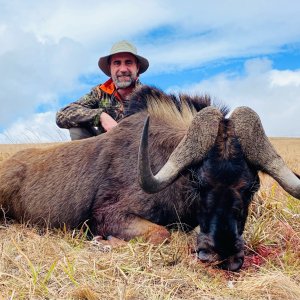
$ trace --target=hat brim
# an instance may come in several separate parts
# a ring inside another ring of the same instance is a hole
[[[98,65],[101,70],[109,77],[111,77],[109,62],[109,59],[113,54],[99,58]],[[148,69],[149,65],[149,61],[145,58],[141,56],[128,52],[129,53],[135,56],[137,59],[139,63],[139,74],[141,74],[145,72]],[[128,53],[127,52],[123,52],[126,53]]]

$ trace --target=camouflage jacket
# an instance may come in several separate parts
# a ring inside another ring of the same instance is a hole
[[[100,115],[103,111],[107,113],[118,122],[124,115],[124,111],[127,104],[124,100],[122,100],[116,89],[112,79],[110,79],[104,83],[92,88],[91,92],[85,95],[78,100],[68,105],[57,112],[56,117],[56,123],[60,128],[85,127],[89,127],[93,126],[98,127],[100,131],[104,132],[100,122]],[[138,80],[136,84],[141,84]]]

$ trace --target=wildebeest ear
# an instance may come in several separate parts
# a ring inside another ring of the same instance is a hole
[[[179,94],[179,98],[181,102],[185,102],[191,107],[192,107],[198,112],[204,108],[210,106],[211,104],[211,99],[209,95],[197,96],[199,95],[193,96],[192,96],[184,94]]]

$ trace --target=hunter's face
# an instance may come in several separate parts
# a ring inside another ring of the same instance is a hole
[[[112,79],[117,88],[126,88],[134,84],[138,76],[139,66],[137,60],[135,56],[129,53],[120,53],[112,55],[110,62],[110,70]]]

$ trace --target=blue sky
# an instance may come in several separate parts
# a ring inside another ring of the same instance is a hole
[[[113,43],[125,39],[131,41],[137,46],[139,54],[148,58],[150,62],[150,69],[140,77],[143,83],[157,86],[167,92],[185,92],[191,94],[209,94],[215,102],[223,102],[233,109],[238,106],[251,106],[260,116],[268,136],[285,136],[300,137],[299,115],[300,111],[300,2],[296,0],[288,1],[261,1],[256,0],[245,2],[236,0],[210,1],[148,0],[74,1],[62,0],[44,1],[0,0],[0,99],[1,103],[0,120],[0,143],[47,142],[65,140],[69,139],[67,131],[58,129],[55,123],[55,113],[58,109],[88,92],[90,88],[106,80],[106,76],[98,69],[97,62],[99,57],[108,54]]]

